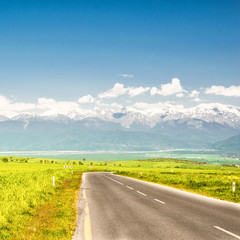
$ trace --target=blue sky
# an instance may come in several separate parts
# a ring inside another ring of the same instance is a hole
[[[146,101],[150,102],[173,101],[190,105],[194,103],[209,102],[219,102],[229,104],[239,105],[239,94],[228,94],[240,90],[240,27],[240,0],[188,0],[147,0],[129,1],[55,0],[27,1],[1,0],[0,6],[0,95],[6,97],[8,101],[23,102],[36,102],[38,98],[54,99],[58,101],[68,101],[83,102],[82,97],[89,95],[96,100],[102,93],[111,91],[118,84],[123,84],[124,92],[121,96],[130,93],[128,87],[136,89],[143,87],[146,91],[138,95],[130,96],[132,102]],[[169,95],[163,94],[162,87],[172,83],[173,79],[179,79],[182,89]],[[194,96],[190,97],[193,91],[199,92]],[[111,98],[106,97],[101,99],[112,101]]]

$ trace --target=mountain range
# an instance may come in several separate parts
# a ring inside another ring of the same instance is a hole
[[[239,153],[240,153],[240,134],[237,135],[224,140],[216,142],[217,143],[213,144],[212,148],[214,148],[214,149],[226,152]]]
[[[5,116],[0,116],[0,151],[25,150],[89,150],[93,151],[98,150],[154,150],[184,148],[210,148],[216,142],[226,139],[235,135],[240,134],[240,107],[216,103],[212,104],[201,104],[196,107],[186,109],[180,106],[175,106],[171,104],[160,104],[148,106],[143,103],[133,107],[125,107],[118,111],[105,108],[96,108],[92,110],[88,110],[73,112],[72,111],[65,114],[52,114],[22,113],[10,118]]]

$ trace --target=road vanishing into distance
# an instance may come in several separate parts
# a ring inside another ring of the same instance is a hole
[[[228,240],[240,239],[240,204],[232,203],[202,196],[167,187],[109,173],[96,173],[84,173],[80,193],[78,225],[73,239],[94,240],[146,240],[150,239],[155,240],[196,240],[200,239],[211,240]]]

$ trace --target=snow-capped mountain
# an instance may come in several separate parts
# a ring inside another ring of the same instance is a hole
[[[155,127],[158,123],[164,123],[172,121],[188,121],[190,125],[195,125],[199,128],[199,121],[210,123],[217,123],[222,125],[226,125],[232,128],[240,128],[240,107],[229,105],[225,105],[217,103],[209,104],[201,104],[192,108],[183,108],[183,106],[177,106],[169,104],[144,105],[144,102],[142,105],[138,103],[136,106],[126,107],[118,111],[110,109],[98,108],[94,108],[93,110],[73,111],[69,112],[66,114],[59,114],[51,115],[31,113],[22,113],[11,118],[3,116],[0,117],[0,122],[9,120],[28,121],[38,120],[45,121],[63,122],[74,121],[79,121],[85,119],[99,119],[108,122],[118,123],[125,128],[131,128],[132,125],[138,125],[147,126],[151,128]]]
[[[233,136],[240,133],[240,107],[215,103],[216,104],[201,104],[192,108],[185,108],[181,105],[164,104],[160,103],[155,104],[137,103],[135,105],[116,110],[108,108],[95,108],[91,110],[79,110],[73,111],[63,114],[50,114],[22,113],[11,118],[4,116],[0,117],[0,149],[9,150],[99,150],[127,149],[132,150],[174,148],[205,148],[217,141]]]

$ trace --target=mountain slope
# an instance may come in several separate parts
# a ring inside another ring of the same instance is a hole
[[[240,134],[235,136],[234,136],[224,140],[216,142],[217,143],[213,144],[213,148],[217,150],[228,152],[233,152],[240,153]]]
[[[27,122],[16,120],[12,120],[0,122],[0,148],[2,151],[17,150],[85,150],[93,151],[98,150],[155,150],[181,148],[206,148],[211,144],[219,140],[233,135],[237,129],[232,129],[228,126],[224,126],[216,123],[215,124],[203,122],[200,123],[201,128],[195,126],[195,122],[193,125],[187,121],[177,120],[158,124],[153,128],[136,125],[131,128],[124,128],[119,124],[96,119],[86,119],[79,121],[66,120],[62,121],[44,120],[38,120],[34,119]]]
[[[177,107],[170,104],[164,104],[160,103],[153,105],[140,103],[132,107],[127,107],[119,111],[115,111],[111,109],[102,109],[96,108],[92,110],[74,113],[72,111],[68,114],[44,115],[33,113],[23,113],[10,118],[4,116],[0,116],[0,151],[17,150],[93,150],[155,150],[179,148],[207,148],[216,142],[233,136],[240,133],[240,108],[235,106],[218,104],[201,104],[197,107],[186,109],[180,106]]]

